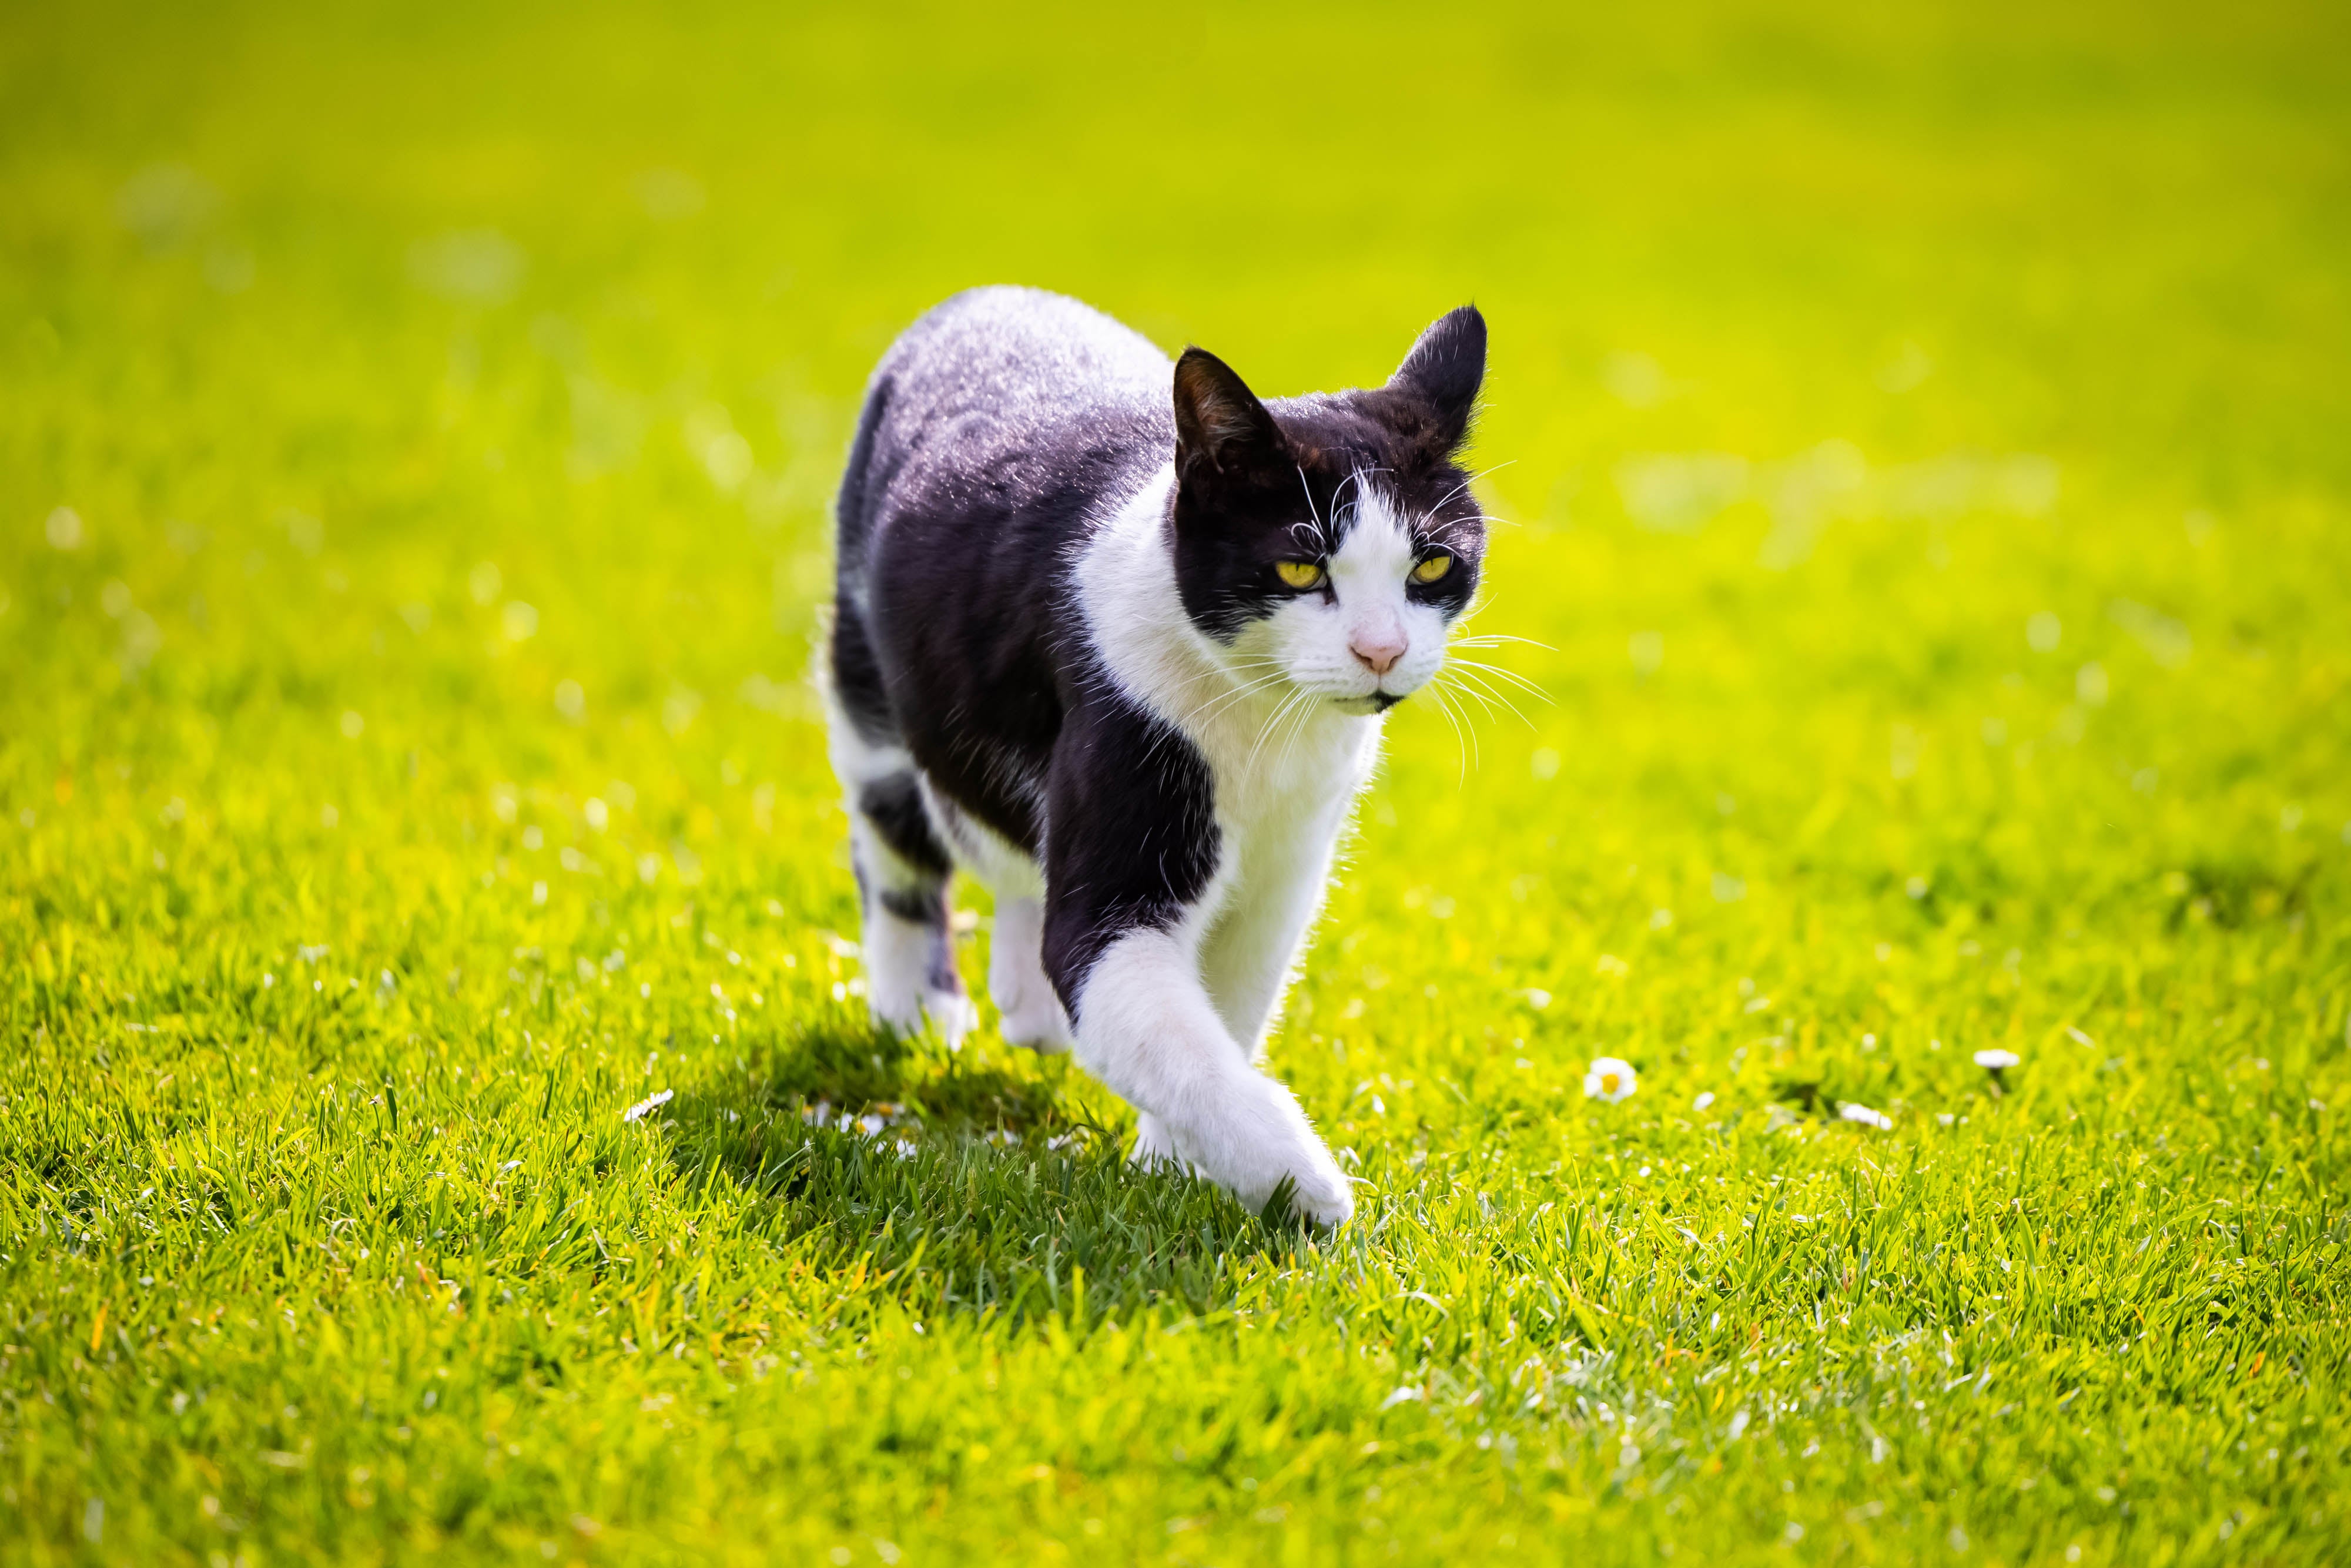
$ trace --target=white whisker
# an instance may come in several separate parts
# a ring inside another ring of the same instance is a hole
[[[1496,704],[1530,728],[1534,727],[1531,722],[1506,694],[1489,685],[1472,672],[1463,672],[1453,675],[1458,688],[1479,695],[1491,706]]]
[[[1274,759],[1273,771],[1279,773],[1287,768],[1290,757],[1298,742],[1303,736],[1315,716],[1318,703],[1311,702],[1301,706],[1284,736],[1280,747]]]
[[[1432,512],[1468,489],[1477,481],[1510,465],[1517,460],[1513,459],[1499,463],[1479,472],[1468,476],[1431,507]],[[1479,520],[1489,520],[1480,512]]]
[[[1473,728],[1466,713],[1461,712],[1445,689],[1441,682],[1434,682],[1422,688],[1435,708],[1453,730],[1456,740],[1458,763],[1458,785],[1464,785],[1474,754],[1477,750]]]
[[[1277,670],[1271,674],[1210,698],[1184,716],[1183,722],[1187,726],[1202,725],[1228,707],[1285,679],[1284,672]]]
[[[1469,756],[1462,766],[1462,783],[1469,783],[1469,768],[1483,768],[1486,765],[1486,757],[1477,742],[1477,716],[1461,706],[1455,690],[1445,689],[1443,702],[1461,722],[1462,738],[1469,748]]]
[[[1260,729],[1243,764],[1242,772],[1247,773],[1251,769],[1259,752],[1272,734],[1273,727],[1287,716],[1297,705],[1311,699],[1311,695],[1301,688],[1291,691]]]
[[[1448,657],[1447,667],[1479,672],[1490,678],[1506,682],[1530,695],[1548,704],[1555,702],[1550,694],[1537,683],[1504,667],[1472,659]]]
[[[1481,633],[1469,637],[1458,637],[1449,640],[1448,647],[1491,647],[1505,644],[1518,644],[1534,647],[1548,652],[1558,652],[1553,646],[1531,638],[1501,633]]]
[[[1477,702],[1490,717],[1501,711],[1503,706],[1493,694],[1467,684],[1461,677],[1440,678],[1440,683],[1447,692]]]

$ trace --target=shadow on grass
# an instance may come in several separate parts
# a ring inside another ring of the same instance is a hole
[[[1032,1074],[973,1064],[977,1052],[948,1053],[931,1041],[880,1032],[843,1011],[826,1014],[746,1055],[745,1069],[683,1093],[668,1113],[671,1160],[697,1185],[717,1175],[732,1180],[767,1210],[758,1223],[781,1236],[816,1239],[834,1264],[892,1275],[894,1297],[917,1315],[995,1312],[1016,1320],[1081,1311],[1090,1322],[1159,1304],[1207,1312],[1231,1300],[1235,1263],[1298,1247],[1301,1231],[1249,1213],[1208,1183],[1128,1168],[1118,1133],[1077,1116],[1056,1091],[1053,1069]]]

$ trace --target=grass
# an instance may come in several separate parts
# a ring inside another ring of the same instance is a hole
[[[1620,17],[1364,9],[1133,17],[638,8],[36,7],[0,43],[0,1557],[11,1562],[782,1561],[2325,1563],[2348,1552],[2346,1295],[2351,517],[2349,41],[2333,7],[1750,7]],[[1475,297],[1496,335],[1479,462],[1500,534],[1483,629],[1536,640],[1490,655],[1552,695],[1457,735],[1409,704],[1273,1059],[1364,1180],[1357,1222],[1320,1240],[1119,1161],[1126,1113],[1077,1073],[979,1035],[956,1056],[863,1023],[841,821],[802,675],[827,561],[823,512],[862,373],[893,330],[954,287],[1002,278],[1067,288],[1283,392],[1378,377],[1426,319]],[[1584,1062],[1605,1053],[1639,1068],[1630,1100],[1585,1099]]]

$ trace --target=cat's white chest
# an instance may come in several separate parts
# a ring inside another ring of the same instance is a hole
[[[1300,868],[1324,864],[1356,794],[1376,767],[1381,727],[1377,718],[1335,713],[1280,716],[1270,714],[1234,715],[1236,722],[1210,726],[1192,737],[1212,771],[1217,823],[1223,841],[1220,870],[1227,878],[1285,877]]]

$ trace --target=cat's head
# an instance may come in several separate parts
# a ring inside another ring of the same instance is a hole
[[[1189,617],[1244,678],[1278,676],[1354,713],[1377,713],[1425,685],[1442,664],[1448,629],[1473,601],[1485,548],[1484,518],[1457,457],[1466,439],[1484,370],[1487,329],[1476,308],[1462,306],[1429,327],[1383,387],[1261,402],[1222,360],[1193,347],[1175,368],[1174,402],[1177,437],[1172,539],[1177,585]]]

